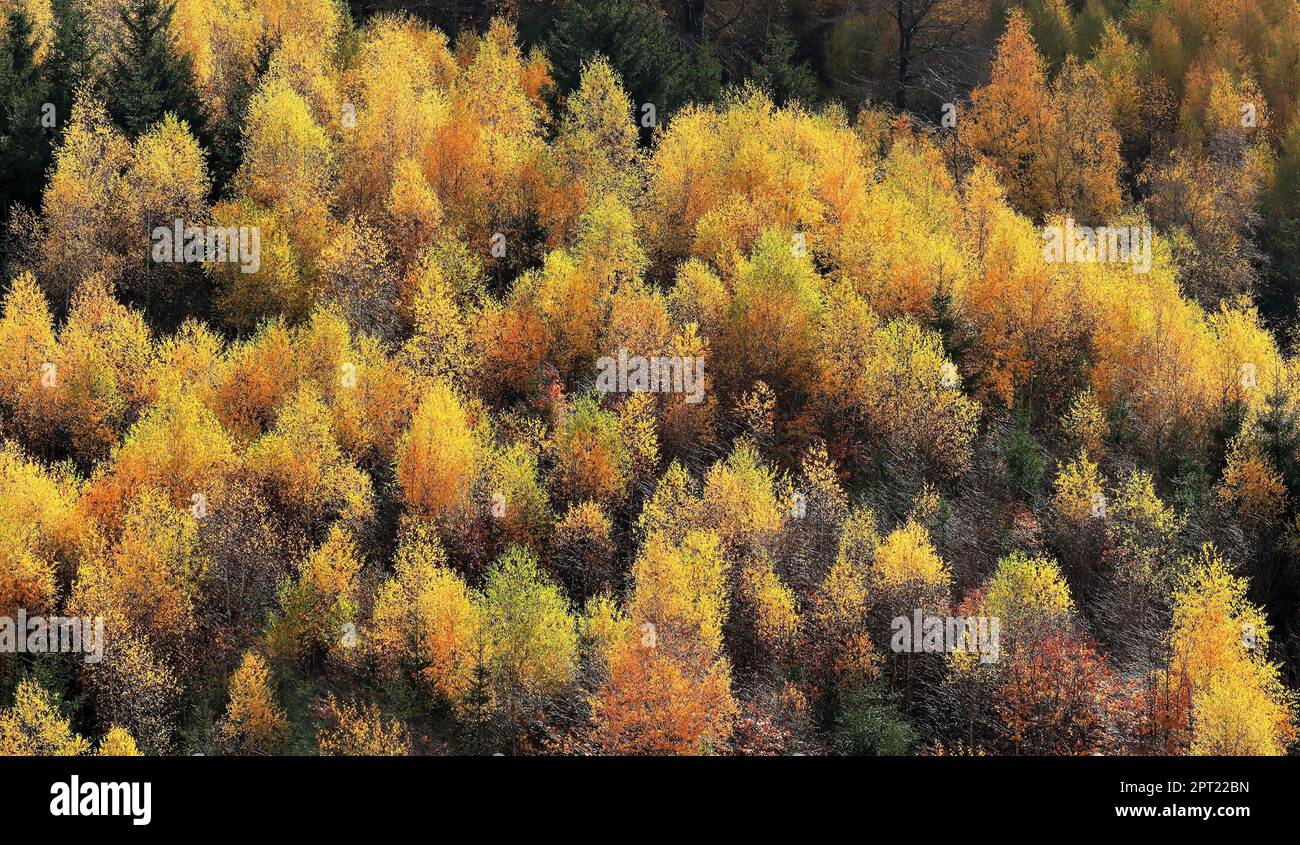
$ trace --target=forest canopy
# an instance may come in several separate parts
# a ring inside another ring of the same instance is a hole
[[[1300,362],[1294,347],[1300,277],[1300,6],[1289,0],[1006,0],[407,3],[391,0],[0,0],[0,261],[0,754],[1284,754],[1295,748],[1300,667]],[[78,648],[50,648],[58,621],[33,640],[31,620],[75,620]]]

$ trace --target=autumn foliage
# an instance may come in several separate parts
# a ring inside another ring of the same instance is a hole
[[[1289,272],[1300,180],[1293,3],[1244,3],[1002,3],[1006,16],[951,3],[987,36],[988,72],[951,80],[955,123],[934,122],[908,76],[887,105],[811,95],[843,88],[771,67],[736,73],[736,32],[718,34],[730,82],[643,123],[642,76],[620,56],[593,53],[572,69],[562,43],[531,40],[522,3],[453,37],[414,13],[353,17],[333,0],[185,0],[159,36],[202,116],[105,100],[103,77],[131,57],[113,2],[86,3],[97,58],[46,143],[49,165],[32,201],[7,209],[0,310],[0,620],[19,614],[103,619],[103,660],[0,648],[0,753],[33,755],[566,753],[662,755],[833,753],[1288,754],[1296,740],[1294,621],[1300,610],[1300,373]],[[1042,232],[1065,224],[1146,229],[1151,265],[1050,259]],[[998,620],[997,654],[897,647],[892,632],[924,615]],[[174,225],[257,235],[257,262],[155,259],[153,232]],[[33,66],[50,74],[52,45],[37,39]],[[41,17],[49,2],[0,3]]]

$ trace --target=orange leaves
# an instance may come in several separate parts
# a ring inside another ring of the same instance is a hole
[[[972,92],[970,114],[962,119],[959,127],[963,143],[990,160],[1003,179],[1013,203],[1035,219],[1060,210],[1090,224],[1103,224],[1117,209],[1121,198],[1117,179],[1120,171],[1119,136],[1110,124],[1107,109],[1097,109],[1093,101],[1103,85],[1095,70],[1071,58],[1049,87],[1042,57],[1037,53],[1024,13],[1014,12],[998,45],[991,83]]]
[[[402,666],[419,675],[437,693],[458,704],[465,705],[473,685],[483,622],[481,611],[463,580],[447,566],[446,555],[434,534],[426,528],[416,528],[404,537],[395,557],[395,575],[380,588],[373,614],[373,630],[366,644],[387,667]]]
[[[594,738],[600,749],[613,754],[701,754],[722,750],[732,730],[732,722],[737,710],[730,688],[730,662],[720,654],[722,618],[726,611],[724,587],[727,566],[712,535],[697,531],[676,546],[658,535],[649,541],[634,567],[636,585],[628,615],[629,622],[610,646],[607,681],[592,702],[596,722]]]
[[[599,502],[615,502],[624,498],[631,468],[628,445],[623,439],[615,416],[602,408],[594,395],[586,395],[575,400],[565,412],[555,439],[556,456],[555,493],[571,502],[589,499]]]
[[[233,470],[236,461],[232,442],[214,415],[192,393],[185,391],[165,397],[147,411],[127,434],[123,442],[106,461],[87,489],[82,508],[103,527],[112,530],[118,526],[133,498],[142,490],[148,488],[162,492],[175,508],[198,508],[205,516],[207,508],[219,506],[227,474]]]
[[[237,754],[274,753],[283,743],[287,730],[287,721],[284,713],[276,703],[269,681],[269,671],[264,658],[253,652],[247,652],[230,680],[229,689],[229,703],[226,716],[220,727],[222,738]]]
[[[460,510],[468,505],[471,488],[481,468],[481,449],[462,401],[444,382],[437,381],[426,392],[398,449],[397,458],[397,475],[408,509],[415,514],[425,517],[441,517]]]
[[[998,696],[997,708],[1007,734],[1005,740],[1007,753],[1039,755],[1082,755],[1100,751],[1105,740],[1106,717],[1113,675],[1093,646],[1067,636],[1053,635],[1040,640],[1020,659],[1013,661]]]
[[[638,632],[634,631],[617,644],[610,660],[610,678],[594,705],[598,715],[597,742],[602,751],[609,754],[696,755],[723,751],[737,707],[730,691],[730,674],[725,663],[714,664],[700,676],[694,675],[685,666],[641,646]]]
[[[30,273],[24,273],[14,280],[3,302],[3,315],[0,319],[0,405],[6,423],[30,445],[48,443],[52,437],[47,426],[56,392],[49,389],[51,372],[57,379],[57,369],[53,370],[56,346],[48,305]]]

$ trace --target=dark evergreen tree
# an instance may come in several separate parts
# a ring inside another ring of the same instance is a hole
[[[624,86],[633,99],[643,130],[651,129],[642,119],[644,104],[653,104],[657,120],[662,120],[679,107],[690,102],[708,102],[718,99],[721,91],[721,69],[705,43],[696,47],[677,37],[667,28],[663,14],[651,3],[640,0],[571,0],[555,21],[545,46],[559,93],[566,94],[578,86],[583,66],[598,54],[605,56],[620,75]],[[649,131],[643,131],[643,140],[649,137]]]
[[[818,84],[816,76],[808,64],[794,62],[797,45],[794,39],[784,27],[775,24],[769,32],[763,53],[751,68],[750,77],[752,81],[767,92],[779,107],[793,101],[811,107],[818,101]]]
[[[242,162],[243,147],[242,142],[247,106],[258,87],[269,65],[273,43],[264,35],[259,42],[254,61],[253,74],[249,82],[237,80],[230,95],[228,114],[224,120],[216,121],[210,129],[213,140],[209,161],[210,169],[213,179],[211,199],[215,200],[221,196]]]
[[[132,139],[147,131],[169,111],[188,124],[192,134],[207,146],[206,118],[197,94],[190,58],[179,52],[171,38],[170,25],[175,9],[174,3],[165,3],[161,0],[136,0],[120,11],[127,34],[115,57],[108,83],[108,110],[115,123]]]
[[[19,9],[11,9],[6,20],[0,52],[0,225],[7,226],[13,204],[20,203],[34,210],[39,203],[44,173],[50,162],[51,128],[43,124],[50,123],[43,84],[34,60],[33,27],[27,15]]]
[[[84,6],[76,0],[52,0],[53,36],[49,55],[42,66],[45,77],[49,101],[53,105],[56,122],[56,137],[60,137],[70,118],[73,104],[78,92],[83,86],[93,82],[93,64],[95,52],[90,39],[90,25]]]

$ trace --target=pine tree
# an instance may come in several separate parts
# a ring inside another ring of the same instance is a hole
[[[95,52],[90,40],[90,24],[84,7],[76,0],[52,0],[53,36],[50,52],[42,66],[50,102],[54,107],[57,134],[61,137],[63,129],[70,118],[74,101],[81,86],[91,81]]]
[[[617,72],[633,100],[637,118],[642,126],[642,141],[648,141],[650,136],[643,109],[646,104],[654,104],[658,121],[688,102],[708,102],[718,99],[721,87],[721,69],[705,43],[693,48],[679,42],[667,27],[663,16],[654,4],[639,0],[575,0],[566,4],[553,26],[546,43],[546,53],[551,62],[558,89],[565,94],[578,88],[583,67],[598,55],[605,57]]]
[[[144,133],[170,111],[186,122],[195,136],[208,146],[204,111],[196,93],[194,74],[189,57],[179,52],[173,43],[169,29],[175,9],[174,3],[164,4],[163,0],[138,0],[120,11],[126,31],[124,41],[113,61],[108,94],[108,110],[115,123],[132,139]]]
[[[49,131],[43,124],[44,89],[34,60],[33,27],[30,18],[20,9],[12,9],[9,14],[3,31],[3,43],[0,47],[0,223],[8,219],[11,205],[16,202],[33,209],[39,202],[44,172],[50,161]]]
[[[269,66],[273,44],[264,34],[259,40],[254,62],[252,79],[246,81],[241,78],[235,80],[227,119],[210,128],[214,141],[211,150],[210,167],[213,177],[212,198],[220,197],[243,161],[242,135],[249,104]]]
[[[796,62],[795,57],[798,44],[785,27],[776,24],[769,32],[763,54],[752,66],[750,76],[752,80],[767,92],[779,107],[793,101],[808,106],[814,106],[818,99],[818,85],[815,73],[806,62]]]

